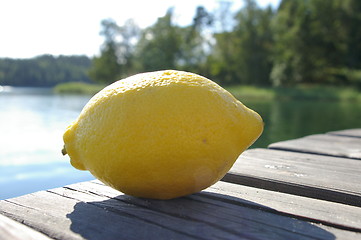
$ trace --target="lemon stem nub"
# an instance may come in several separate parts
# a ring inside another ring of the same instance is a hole
[[[65,144],[63,148],[61,151],[63,155],[67,155],[67,150],[66,152]]]

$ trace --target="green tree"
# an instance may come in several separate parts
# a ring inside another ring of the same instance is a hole
[[[169,9],[164,17],[158,18],[157,22],[152,26],[149,27],[142,31],[141,37],[136,47],[136,58],[138,65],[138,69],[141,71],[152,71],[166,69],[172,69],[176,68],[179,57],[181,53],[181,36],[179,27],[174,24],[172,19],[173,17],[173,10]]]
[[[254,0],[247,0],[244,7],[235,15],[235,25],[232,31],[226,31],[215,34],[216,43],[215,50],[210,60],[215,78],[220,80],[222,84],[239,84],[270,85],[269,77],[272,67],[272,63],[271,54],[273,42],[273,36],[270,24],[274,15],[272,8],[261,9]]]
[[[238,78],[237,73],[238,64],[236,58],[236,54],[235,54],[237,46],[237,40],[233,31],[233,25],[231,20],[234,20],[234,17],[231,11],[231,3],[229,2],[221,1],[218,10],[214,14],[215,18],[214,21],[214,31],[213,38],[215,42],[213,45],[212,50],[207,60],[207,63],[210,67],[210,74],[211,78],[221,84],[235,84]]]
[[[46,87],[52,87],[59,83],[72,81],[83,82],[91,82],[87,75],[87,72],[91,64],[91,59],[85,56],[60,56],[56,57],[51,55],[42,55],[37,57],[28,59],[10,59],[8,58],[0,59],[0,85],[21,86]]]
[[[101,55],[98,57],[94,57],[92,62],[92,66],[90,70],[89,71],[89,77],[94,81],[102,83],[110,83],[115,81],[119,79],[121,74],[120,69],[120,64],[118,63],[118,59],[116,53],[116,49],[115,45],[110,43],[106,43],[103,47],[101,51]]]
[[[298,38],[299,29],[298,25],[300,25],[299,14],[299,5],[304,4],[303,1],[291,1],[283,0],[280,4],[275,20],[273,23],[273,28],[275,35],[274,56],[273,67],[271,77],[273,85],[277,86],[284,85],[291,82],[290,80],[291,78],[293,83],[299,79],[297,75],[296,67],[299,55],[295,55],[296,49],[296,44],[299,39]]]
[[[234,31],[235,36],[237,40],[236,42],[238,46],[235,48],[236,60],[239,64],[238,71],[239,72],[238,77],[241,83],[256,85],[270,85],[270,74],[272,67],[271,53],[273,44],[273,35],[271,27],[271,22],[275,14],[270,6],[264,9],[259,7],[254,0],[245,0],[245,7],[240,10],[236,16],[236,25]]]
[[[101,48],[101,52],[99,57],[94,57],[93,60],[92,66],[89,72],[89,76],[93,81],[105,83],[110,83],[115,81],[119,78],[121,73],[120,68],[120,63],[118,62],[117,51],[117,47],[116,38],[118,34],[119,28],[115,21],[111,19],[101,21],[102,29],[100,33],[105,39],[103,44]]]
[[[127,20],[123,26],[118,26],[114,20],[109,19],[102,21],[102,29],[100,34],[105,38],[104,42],[101,48],[101,52],[99,57],[94,57],[92,67],[89,73],[91,79],[98,82],[110,83],[135,73],[134,58],[134,46],[137,41],[140,29],[134,22],[133,20]]]
[[[196,12],[191,25],[179,29],[181,36],[180,56],[177,62],[178,68],[188,71],[192,72],[196,72],[203,75],[208,75],[209,70],[206,63],[210,50],[211,43],[210,42],[210,33],[213,22],[213,17],[203,6],[199,6],[196,8]]]
[[[275,85],[293,85],[299,83],[320,83],[324,84],[328,83],[339,84],[361,84],[360,76],[361,44],[361,33],[357,30],[361,23],[361,2],[357,0],[331,0],[327,1],[317,0],[301,1],[283,0],[280,5],[273,27],[275,33],[274,64],[272,72],[272,80]]]
[[[119,37],[120,39],[118,43],[117,49],[117,53],[118,61],[121,66],[121,77],[125,77],[135,73],[136,72],[135,53],[135,47],[139,40],[140,35],[141,31],[137,24],[131,19],[128,19],[123,26],[119,27]]]
[[[361,89],[361,33],[359,29],[361,25],[361,2],[357,0],[332,0],[332,11],[333,17],[332,21],[328,20],[324,8],[324,4],[319,0],[314,0],[317,8],[323,15],[320,25],[325,26],[331,30],[323,35],[324,42],[331,43],[334,47],[332,52],[330,58],[331,61],[327,63],[326,74],[326,78],[335,83],[358,86]],[[326,37],[331,36],[331,40]]]

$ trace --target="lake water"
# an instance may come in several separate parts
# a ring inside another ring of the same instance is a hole
[[[37,191],[61,186],[77,182],[94,179],[88,172],[76,170],[70,165],[68,156],[62,156],[61,151],[63,145],[62,136],[65,129],[78,115],[83,107],[91,97],[87,96],[65,95],[53,94],[50,89],[0,87],[0,199],[5,199]],[[361,127],[361,104],[353,104],[346,102],[300,101],[278,101],[246,100],[242,99],[244,103],[261,114],[265,123],[265,130],[262,136],[252,147],[264,147],[273,142],[301,137],[306,135],[336,130]]]
[[[62,156],[61,151],[63,145],[62,136],[65,129],[76,118],[83,107],[89,99],[89,97],[81,96],[65,96],[52,94],[51,89],[25,88],[15,88],[3,87],[0,93],[0,199],[4,199],[29,193],[40,190],[52,188],[93,178],[88,172],[75,170],[69,163],[69,158],[66,156]]]

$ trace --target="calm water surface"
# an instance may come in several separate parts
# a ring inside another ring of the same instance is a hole
[[[87,172],[79,171],[70,166],[68,157],[62,156],[61,151],[63,144],[62,139],[62,135],[66,127],[76,118],[83,107],[89,99],[89,97],[79,96],[65,96],[52,94],[51,89],[19,88],[12,88],[4,87],[0,93],[0,199],[4,199],[29,193],[40,190],[62,186],[63,185],[85,180],[93,179],[91,175]]]
[[[254,101],[244,100],[243,103],[249,107],[255,110],[262,116],[265,123],[265,129],[262,135],[252,147],[267,147],[270,143],[297,138],[313,134],[324,133],[330,131],[354,128],[361,128],[361,103],[330,101],[294,100],[272,101]]]
[[[62,95],[52,94],[51,89],[27,88],[16,88],[2,87],[0,91],[0,199],[4,199],[30,193],[35,191],[58,187],[68,184],[93,179],[91,175],[87,172],[76,170],[70,166],[68,157],[60,155],[63,144],[62,136],[65,129],[78,115],[83,107],[90,98],[89,96]],[[361,104],[315,101],[281,101],[241,100],[247,105],[261,114],[265,122],[265,130],[263,135],[252,147],[264,147],[273,142],[295,138],[315,133],[322,133],[328,131],[361,127]]]

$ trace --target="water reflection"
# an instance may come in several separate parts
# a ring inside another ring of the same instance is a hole
[[[264,120],[265,124],[265,128],[264,132],[260,138],[252,147],[266,147],[271,143],[300,137],[312,134],[344,129],[357,128],[361,128],[361,104],[357,103],[330,101],[291,100],[268,101],[254,100],[243,101],[246,105],[260,113]]]
[[[68,159],[63,157],[60,152],[63,144],[62,139],[62,135],[66,127],[76,118],[83,107],[90,98],[87,96],[64,96],[52,94],[51,89],[29,88],[4,88],[0,95],[0,199],[12,197],[40,190],[56,187],[75,182],[92,179],[90,173],[77,171],[70,166]]]

